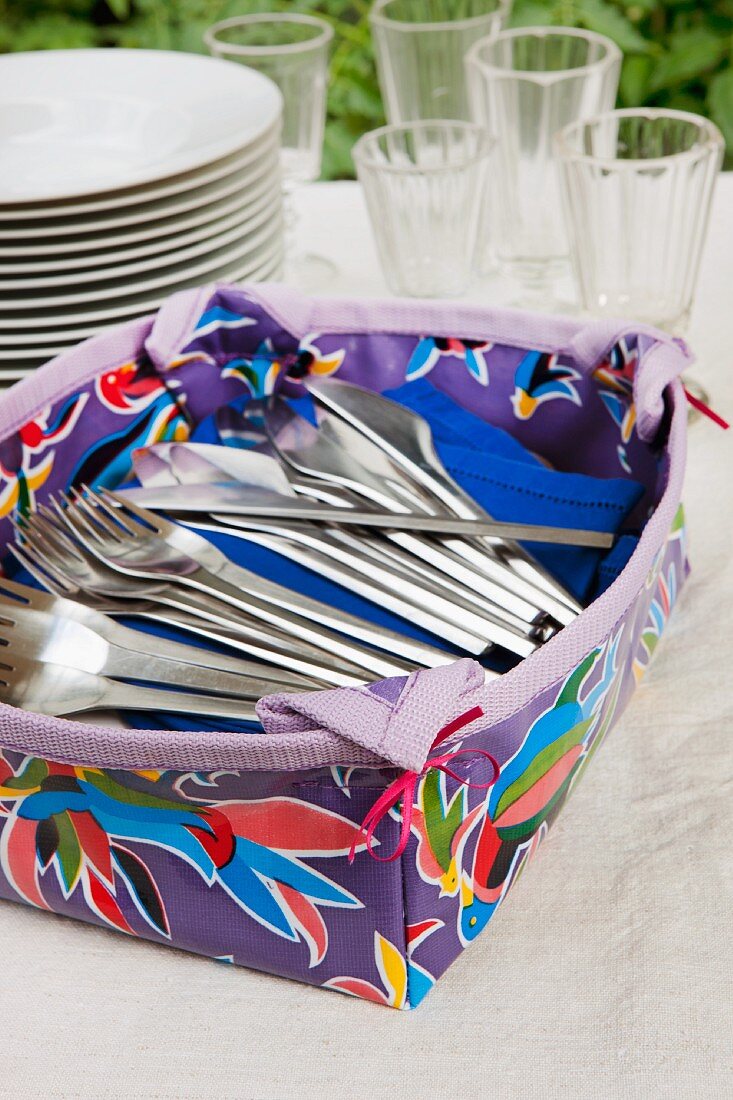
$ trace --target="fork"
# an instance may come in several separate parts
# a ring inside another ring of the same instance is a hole
[[[101,489],[99,494],[85,488],[85,497],[75,490],[58,512],[76,538],[105,564],[131,576],[147,579],[163,579],[193,587],[315,644],[381,676],[399,675],[411,670],[410,660],[429,667],[452,662],[452,655],[352,616],[265,580],[230,562],[224,554],[200,535]],[[407,655],[408,661],[383,656],[333,632],[340,631],[382,649]],[[308,620],[329,628],[325,631]]]
[[[204,511],[231,534],[290,557],[294,545],[299,563],[420,625],[469,652],[483,652],[487,640],[523,657],[529,654],[556,631],[537,619],[535,609],[528,604],[517,604],[525,609],[525,618],[509,613],[493,602],[476,594],[387,540],[360,532],[358,536],[337,527],[298,523],[290,524],[284,515],[280,520],[230,515],[221,497],[221,479],[234,475],[243,480],[229,484],[236,494],[242,484],[269,487],[285,484],[286,492],[277,499],[298,502],[284,471],[293,472],[270,455],[272,445],[265,438],[256,451],[201,444],[158,444],[138,456],[136,468],[144,482],[152,476],[155,483],[152,502],[145,499],[151,489],[123,490],[121,497],[166,512],[176,512],[176,494],[182,485],[197,486],[201,503],[193,508],[190,491],[183,496],[184,511]],[[186,524],[200,530],[217,530],[193,518]],[[310,495],[311,489],[296,478],[296,483]],[[237,422],[227,417],[230,435]],[[168,462],[171,475],[166,482],[164,466]],[[201,484],[207,486],[202,497]]]
[[[3,638],[26,657],[39,659],[118,679],[131,679],[172,686],[179,685],[204,691],[245,697],[282,690],[308,690],[319,686],[318,682],[250,661],[224,658],[224,662],[237,671],[226,671],[205,666],[205,652],[179,643],[161,641],[169,656],[163,657],[153,652],[155,640],[71,601],[50,596],[0,578],[0,628]],[[29,600],[27,592],[34,594]]]
[[[133,592],[131,579],[109,569],[56,529],[49,512],[41,506],[42,517],[38,512],[26,517],[22,525],[16,524],[24,544],[13,543],[9,548],[20,563],[44,588],[79,605],[111,615],[136,617],[184,629],[192,635],[231,648],[272,665],[285,668],[327,685],[346,686],[363,684],[365,678],[358,666],[334,657],[327,657],[323,650],[293,638],[273,628],[264,628],[225,605],[178,586],[138,581]],[[204,658],[207,662],[220,655],[211,654]],[[138,632],[145,645],[145,634]]]
[[[189,714],[241,721],[259,722],[254,705],[248,705],[246,700],[158,689],[120,683],[101,676],[56,664],[27,659],[9,648],[0,652],[0,701],[32,712],[53,716],[60,716],[94,710],[139,710]]]

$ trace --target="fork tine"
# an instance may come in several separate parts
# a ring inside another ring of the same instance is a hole
[[[129,537],[135,534],[132,528],[116,517],[110,516],[108,510],[102,506],[101,502],[91,501],[86,498],[79,498],[76,502],[76,507],[82,510],[89,518],[91,522],[104,532],[106,539],[118,542],[125,537]]]
[[[110,490],[102,489],[101,494],[105,500],[109,499],[115,502],[115,513],[121,508],[137,517],[142,523],[138,528],[143,533],[148,535],[152,532],[161,535],[169,534],[173,530],[173,525],[155,513],[120,496]],[[144,524],[144,532],[142,529]]]
[[[10,593],[12,598],[22,605],[28,606],[32,606],[33,601],[30,595],[34,591],[27,586],[4,577],[0,577],[0,596],[10,599],[6,594]]]
[[[121,528],[127,535],[148,534],[152,532],[147,528],[143,529],[120,509],[108,503],[101,495],[90,490],[86,489],[83,501],[88,510],[93,510],[96,519],[105,529],[119,538]]]
[[[97,556],[97,548],[102,541],[99,529],[94,526],[93,517],[89,517],[81,507],[77,507],[69,498],[65,508],[59,508],[59,514],[62,518],[66,528],[88,551]]]
[[[17,544],[12,544],[8,547],[21,565],[46,589],[53,592],[57,595],[72,596],[79,592],[79,588],[68,578],[49,563],[44,561],[40,561],[35,557],[20,549]]]
[[[85,530],[98,542],[104,541],[104,536],[118,538],[120,529],[115,530],[95,507],[74,488],[67,496],[67,505],[60,512],[66,524],[71,527],[72,531],[85,546],[86,542],[79,530],[78,525],[79,521]]]

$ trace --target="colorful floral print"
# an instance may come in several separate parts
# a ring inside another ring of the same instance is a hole
[[[260,344],[255,354],[248,358],[240,357],[228,361],[222,372],[222,378],[236,377],[243,381],[253,398],[262,398],[274,392],[277,379],[284,371],[290,381],[299,381],[309,375],[327,376],[337,371],[344,360],[345,350],[340,350],[322,355],[315,344],[316,334],[304,338],[295,354],[279,355],[275,352],[271,339],[267,339]]]
[[[134,787],[98,769],[70,766],[27,757],[16,770],[0,755],[0,816],[5,818],[0,840],[0,869],[19,898],[40,908],[51,908],[45,894],[49,873],[54,876],[65,900],[81,892],[91,915],[127,934],[138,934],[124,915],[117,898],[124,889],[151,930],[166,938],[172,934],[167,902],[145,860],[146,849],[161,848],[195,869],[209,888],[222,890],[249,918],[278,937],[307,944],[311,967],[322,962],[328,947],[328,931],[318,907],[362,908],[360,900],[305,862],[308,857],[329,858],[346,856],[357,830],[353,823],[323,808],[286,797],[211,803],[164,796],[156,792],[154,773],[137,774]],[[175,787],[180,793],[187,788],[185,775]]]
[[[631,438],[636,422],[636,412],[633,397],[633,381],[638,359],[638,349],[626,339],[622,339],[611,348],[607,357],[592,374],[599,387],[600,398],[620,432],[621,441],[617,447],[617,454],[620,465],[627,473],[631,473],[631,467],[627,455],[626,448]]]
[[[558,399],[568,400],[579,406],[581,402],[577,388],[573,383],[581,378],[579,374],[572,366],[561,362],[559,355],[536,351],[530,351],[524,356],[516,370],[514,381],[515,386],[511,401],[515,416],[521,420],[529,420],[540,405],[545,402]]]
[[[176,383],[172,379],[166,386],[146,357],[124,364],[99,376],[94,383],[94,396],[101,407],[121,418],[123,426],[89,447],[80,458],[69,479],[70,484],[114,488],[130,476],[133,468],[132,455],[135,450],[162,441],[185,441],[189,437],[190,427],[182,404],[176,400]]]
[[[87,403],[88,395],[80,394],[69,398],[55,409],[49,405],[36,417],[22,426],[18,432],[20,454],[17,466],[9,467],[0,463],[0,519],[13,513],[25,515],[34,508],[37,491],[45,484],[53,469],[55,457],[55,447],[72,433]]]
[[[489,373],[485,356],[493,345],[485,341],[439,337],[423,337],[419,341],[408,362],[405,375],[406,381],[412,381],[429,373],[444,358],[453,358],[463,362],[470,376],[483,386],[489,386]]]

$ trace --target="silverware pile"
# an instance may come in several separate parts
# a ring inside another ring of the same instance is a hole
[[[226,406],[217,412],[217,427],[227,446],[161,443],[136,454],[136,470],[143,488],[121,492],[72,490],[16,522],[15,557],[51,595],[7,581],[0,582],[0,698],[31,710],[54,715],[101,708],[146,709],[255,720],[254,704],[263,694],[357,684],[451,661],[456,651],[483,658],[497,646],[518,660],[532,653],[581,610],[575,601],[511,538],[518,533],[529,539],[608,546],[608,535],[493,522],[448,475],[435,452],[428,423],[402,406],[348,383],[328,381],[308,385],[318,409],[317,427],[279,398],[249,402],[243,415]],[[200,532],[224,532],[273,550],[427,630],[437,640],[434,646],[369,622],[262,577],[230,560]],[[168,641],[118,623],[121,616],[153,621],[185,632],[192,644]]]

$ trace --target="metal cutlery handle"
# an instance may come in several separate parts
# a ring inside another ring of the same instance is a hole
[[[248,705],[246,701],[223,697],[207,696],[185,692],[170,691],[145,687],[132,689],[128,686],[110,680],[105,683],[104,692],[97,702],[85,709],[107,709],[157,711],[241,721],[260,722],[253,704]],[[68,708],[64,713],[72,713],[75,708],[71,699]]]
[[[261,659],[294,671],[311,681],[319,681],[321,687],[336,686],[363,686],[364,678],[355,667],[350,673],[347,669],[353,667],[340,662],[321,651],[319,658],[329,662],[328,666],[304,659],[302,655],[305,651],[301,645],[288,652],[259,646],[256,640],[259,634],[267,641],[267,633],[251,631],[243,626],[236,627],[226,611],[220,618],[212,614],[202,619],[193,614],[160,604],[149,610],[134,610],[134,616],[183,629],[194,635],[216,643],[237,648],[245,647],[245,651]]]
[[[259,609],[251,613],[262,619],[264,606],[281,607],[280,618],[273,619],[271,611],[265,620],[295,632],[296,637],[303,638],[375,673],[384,676],[403,675],[414,670],[413,662],[432,669],[441,664],[449,664],[453,659],[450,653],[367,621],[277,584],[260,579],[255,594]],[[228,583],[227,591],[237,591],[242,585],[242,574],[249,583],[249,575],[232,562],[227,562],[217,574],[218,580]],[[388,657],[347,640],[342,631],[368,646],[391,653],[401,653],[401,658]],[[334,636],[305,625],[309,620],[338,633],[338,648],[333,648]],[[238,604],[247,610],[248,604]]]
[[[613,546],[615,536],[606,532],[515,522],[495,521],[478,516],[462,517],[440,514],[383,511],[344,507],[345,499],[332,496],[337,505],[321,505],[315,500],[287,496],[238,483],[186,483],[186,492],[182,493],[178,485],[121,490],[117,495],[152,509],[167,509],[177,514],[208,510],[213,506],[218,511],[253,519],[324,523],[416,532],[437,535],[457,535],[474,538],[492,538],[500,542],[508,539],[607,549]]]
[[[190,632],[213,641],[229,645],[257,659],[290,669],[307,677],[315,677],[327,684],[343,686],[364,683],[361,667],[325,651],[323,646],[316,646],[270,625],[266,628],[255,618],[213,598],[181,586],[169,584],[162,587],[159,592],[149,598],[156,601],[162,614],[161,621],[167,621],[175,625],[185,625]],[[187,622],[182,624],[176,618],[177,612],[187,618]],[[212,625],[217,629],[211,632]]]
[[[344,631],[361,642],[394,652],[399,652],[427,667],[450,663],[453,659],[452,655],[372,624],[277,585],[263,581],[254,595],[242,595],[242,588],[252,582],[249,574],[232,563],[226,563],[216,575],[202,568],[184,578],[186,582],[280,628],[292,631],[295,635],[384,677],[404,675],[412,666],[353,642],[345,634],[333,633],[325,634],[313,624],[319,624],[335,632]]]
[[[233,677],[249,676],[257,678],[260,674],[272,680],[275,674],[273,670],[267,671],[254,662],[243,657],[237,657],[149,634],[143,631],[130,628],[105,616],[106,620],[103,630],[99,630],[100,634],[122,651],[131,651],[144,656],[146,667],[150,661],[176,665],[182,668],[182,675],[190,676],[205,675],[194,671],[198,669],[220,672],[222,676]],[[283,683],[292,680],[294,687],[304,682],[304,677],[283,670],[279,678]],[[193,679],[179,681],[188,682],[195,686]],[[269,660],[265,655],[260,660]]]
[[[275,524],[259,524],[250,530],[231,529],[231,533],[287,555],[286,544],[297,545],[299,563],[420,626],[446,641],[477,656],[486,653],[493,645],[499,645],[520,656],[527,656],[537,648],[537,643],[529,639],[526,633],[506,626],[499,621],[479,614],[445,598],[436,586],[428,590],[416,584],[402,573],[398,574],[382,566],[372,557],[364,567],[364,562],[325,532],[314,537],[302,530],[295,531]]]
[[[303,691],[312,690],[318,686],[314,681],[282,670],[282,677],[276,679],[277,673],[263,665],[261,676],[243,675],[180,663],[174,660],[154,657],[148,654],[138,655],[128,650],[110,646],[108,658],[100,672],[110,677],[145,681],[156,684],[186,687],[219,694],[249,698],[280,691]]]

